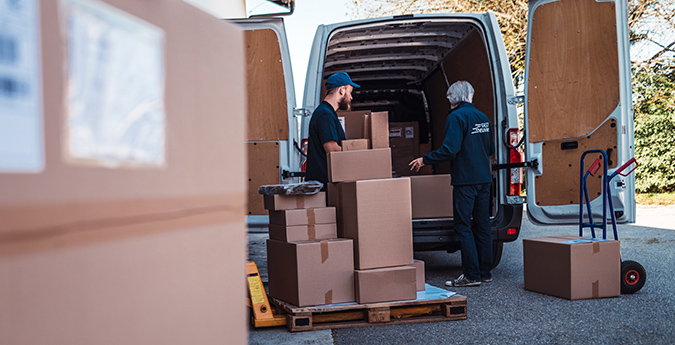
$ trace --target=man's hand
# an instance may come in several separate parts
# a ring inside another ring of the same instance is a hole
[[[330,141],[323,144],[324,150],[327,152],[325,153],[334,152],[342,151],[342,148],[338,144],[336,141]]]
[[[423,162],[423,157],[420,157],[414,160],[409,163],[410,169],[411,170],[417,172],[422,167],[426,165]]]

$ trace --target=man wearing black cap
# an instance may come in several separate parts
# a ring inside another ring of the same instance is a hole
[[[309,136],[306,171],[306,181],[314,180],[324,183],[324,191],[328,182],[327,163],[327,152],[342,151],[341,143],[345,138],[344,130],[338,119],[336,110],[350,110],[352,97],[351,93],[354,88],[360,86],[352,81],[348,74],[344,72],[332,74],[325,83],[326,91],[326,95],[324,99],[314,111],[309,126]]]

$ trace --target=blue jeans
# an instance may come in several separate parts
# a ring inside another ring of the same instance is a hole
[[[478,280],[491,277],[492,259],[492,237],[489,213],[491,183],[484,184],[453,186],[453,194],[454,226],[460,245],[462,260],[462,267],[465,277],[472,280]]]

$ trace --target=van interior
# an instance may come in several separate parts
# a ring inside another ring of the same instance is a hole
[[[475,90],[473,104],[490,118],[495,133],[496,114],[494,85],[490,62],[483,33],[475,21],[468,19],[417,19],[359,25],[336,30],[329,38],[323,73],[324,79],[336,72],[347,72],[360,87],[353,92],[352,110],[389,111],[389,122],[417,122],[420,144],[431,144],[431,149],[437,149],[443,142],[445,122],[448,114],[449,103],[445,95],[449,85],[459,80],[465,80],[471,83]],[[449,162],[433,166],[433,174],[448,174],[450,166]],[[494,204],[492,210],[497,212]]]

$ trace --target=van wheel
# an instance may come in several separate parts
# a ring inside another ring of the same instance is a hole
[[[503,242],[493,242],[492,249],[492,267],[493,269],[498,266],[500,262],[502,257],[503,247]]]
[[[627,260],[621,262],[621,293],[626,294],[632,294],[639,291],[644,285],[646,280],[646,271],[642,265],[634,261]]]

